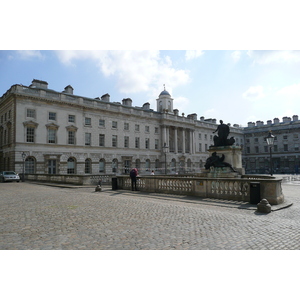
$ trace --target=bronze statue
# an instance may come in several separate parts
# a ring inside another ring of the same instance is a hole
[[[222,120],[220,120],[220,125],[218,125],[217,129],[212,133],[214,133],[218,132],[218,136],[215,135],[213,139],[214,141],[214,145],[215,147],[222,146],[229,146],[233,145],[235,141],[233,137],[232,136],[229,140],[228,137],[228,136],[230,132],[229,126],[225,124],[224,125]]]
[[[217,156],[217,153],[215,152],[213,152],[211,157],[209,157],[206,161],[205,165],[205,169],[210,169],[210,167],[228,167],[234,172],[236,172],[230,164],[226,162],[224,162],[225,157],[223,153],[222,156],[222,157]]]

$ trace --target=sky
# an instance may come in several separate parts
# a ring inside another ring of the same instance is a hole
[[[134,106],[141,106],[148,101],[152,109],[156,110],[156,100],[161,92],[165,87],[174,100],[173,107],[179,109],[179,113],[189,114],[196,113],[199,117],[222,119],[225,123],[238,124],[246,127],[248,122],[265,121],[286,116],[300,115],[300,51],[240,50],[1,50],[0,55],[0,95],[4,94],[12,85],[17,84],[30,85],[33,79],[46,80],[50,89],[61,91],[69,84],[75,89],[73,94],[93,98],[100,97],[106,93],[110,94],[112,102],[121,102],[123,98],[131,98]]]

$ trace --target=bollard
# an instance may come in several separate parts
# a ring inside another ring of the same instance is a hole
[[[266,199],[262,199],[257,205],[257,212],[266,213],[270,213],[271,211],[271,206],[267,200]]]

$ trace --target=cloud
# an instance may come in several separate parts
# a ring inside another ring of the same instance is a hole
[[[240,59],[241,55],[241,51],[235,51],[231,53],[231,56],[234,61],[234,63],[237,63]]]
[[[74,65],[76,60],[94,60],[102,74],[107,77],[115,76],[117,89],[123,93],[149,92],[162,84],[172,85],[173,88],[177,86],[186,84],[190,80],[188,71],[174,68],[170,57],[166,56],[162,57],[160,51],[98,51],[58,51],[57,56],[62,63],[68,65]]]
[[[251,86],[247,91],[243,93],[243,98],[247,99],[248,100],[257,100],[263,97],[264,97],[263,88],[262,86]]]
[[[280,63],[292,62],[297,63],[295,62],[300,62],[300,52],[299,50],[291,51],[268,50],[251,50],[247,52],[247,54],[254,62],[255,63],[261,64]]]
[[[10,55],[9,58],[11,59],[15,59],[15,58],[24,60],[39,59],[43,59],[45,58],[40,51],[36,50],[18,50],[14,53],[16,53],[16,55]]]
[[[296,84],[284,87],[277,91],[277,94],[281,96],[293,97],[293,98],[295,97],[299,98],[300,96],[300,83],[298,84]]]
[[[185,54],[185,58],[186,60],[190,60],[194,59],[203,55],[205,53],[201,50],[187,50]]]

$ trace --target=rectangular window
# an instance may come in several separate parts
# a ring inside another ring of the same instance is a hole
[[[150,132],[150,127],[149,126],[145,126],[145,132],[148,133]]]
[[[35,118],[35,110],[33,109],[27,109],[27,114],[25,115],[29,118]]]
[[[117,121],[112,121],[112,127],[113,129],[117,129]]]
[[[288,151],[288,144],[284,144],[284,151]]]
[[[48,131],[48,143],[52,143],[55,144],[56,142],[56,129],[53,129],[49,128]]]
[[[155,149],[158,150],[159,148],[159,140],[157,139],[155,139]]]
[[[73,145],[75,144],[75,131],[68,131],[68,144]]]
[[[29,142],[34,143],[35,128],[29,127],[27,127],[26,130],[26,142]]]
[[[264,146],[264,151],[267,152],[268,152],[268,146]]]
[[[200,140],[201,138],[202,140],[202,136],[200,132],[198,136]]]
[[[157,127],[155,127],[155,133],[158,134],[159,132],[159,128]]]
[[[129,138],[130,137],[126,136],[124,138],[124,148],[129,148]]]
[[[129,130],[129,123],[124,123],[124,130]]]
[[[56,120],[56,113],[54,112],[49,112],[49,120],[57,121]]]
[[[85,126],[91,126],[91,118],[85,117]]]
[[[140,129],[140,125],[139,124],[135,124],[135,131],[139,131]]]
[[[254,141],[255,142],[257,143],[258,142],[258,138],[255,138]]]
[[[249,155],[250,151],[250,147],[247,147],[247,152]]]
[[[203,144],[199,143],[199,152],[202,152],[202,145]]]
[[[274,145],[274,152],[277,152],[278,150],[278,146],[276,145]]]
[[[140,138],[139,137],[135,137],[135,148],[140,148]]]
[[[283,138],[284,139],[286,140],[288,137],[287,135],[284,135]]]
[[[259,147],[257,146],[255,146],[255,153],[259,153]]]
[[[207,134],[204,135],[205,140],[207,140]]]
[[[117,147],[117,135],[112,135],[112,147]]]
[[[99,134],[99,146],[104,147],[105,145],[105,135],[103,134]]]
[[[150,142],[149,138],[146,138],[145,141],[145,148],[148,149],[149,149],[150,145]]]
[[[294,134],[294,139],[298,139],[298,134]]]
[[[297,151],[299,151],[299,144],[295,144],[294,146],[294,150]]]
[[[99,126],[104,127],[105,127],[105,120],[101,119],[99,121]]]
[[[91,145],[91,133],[85,133],[85,145]]]
[[[68,118],[68,122],[75,123],[75,115],[69,115]]]

